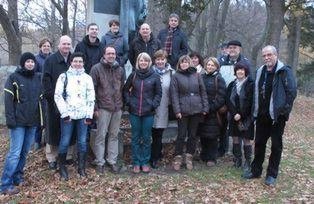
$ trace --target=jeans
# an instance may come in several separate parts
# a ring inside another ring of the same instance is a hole
[[[71,137],[74,130],[76,130],[76,134],[77,148],[78,152],[87,152],[87,141],[86,143],[87,137],[87,126],[84,122],[85,118],[82,119],[72,120],[68,122],[65,122],[64,119],[61,119],[61,137],[59,145],[59,154],[62,154],[67,153],[69,145],[70,145]]]
[[[153,122],[154,118],[152,115],[148,116],[139,116],[131,114],[130,113],[129,120],[130,118],[132,136],[131,143],[133,165],[138,166],[140,166],[147,165],[149,162],[151,154],[151,138]]]
[[[26,161],[27,155],[34,141],[35,134],[36,128],[35,126],[28,127],[24,126],[18,126],[10,130],[10,146],[9,151],[7,155],[3,169],[3,172],[1,180],[1,192],[8,189],[13,188],[13,185],[17,185],[24,181],[23,174],[24,176],[24,168]]]

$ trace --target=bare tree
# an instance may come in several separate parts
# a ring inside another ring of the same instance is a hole
[[[8,1],[7,2],[8,8],[9,9],[5,10],[3,4],[0,4],[0,23],[6,35],[8,44],[9,58],[9,63],[15,66],[18,62],[19,58],[21,54],[22,41],[20,32],[19,28],[18,15],[17,0],[10,0]]]
[[[70,33],[68,17],[68,0],[62,0],[64,1],[57,0],[59,1],[53,0],[51,0],[52,4],[55,6],[59,13],[62,17],[62,35],[69,35]]]

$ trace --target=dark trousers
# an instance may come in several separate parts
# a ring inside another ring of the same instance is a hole
[[[228,152],[229,140],[229,135],[227,130],[228,126],[227,114],[223,114],[225,115],[222,115],[221,133],[219,137],[218,149],[219,155],[223,156],[224,154]]]
[[[162,158],[162,137],[164,129],[165,128],[152,128],[152,136],[151,153],[151,161],[157,161]]]
[[[200,114],[195,114],[193,115],[185,116],[180,119],[178,119],[178,135],[175,144],[175,155],[182,155],[183,153],[184,141],[185,143],[186,136],[188,137],[186,147],[186,153],[192,154],[193,155],[195,151],[197,142],[198,139],[196,134],[200,120]]]
[[[285,120],[282,116],[278,118],[278,122],[274,123],[269,117],[263,117],[265,118],[259,117],[256,122],[256,131],[255,146],[254,159],[252,163],[252,171],[253,175],[258,176],[262,175],[262,165],[264,161],[265,156],[265,152],[267,141],[270,136],[271,140],[271,152],[268,165],[267,172],[266,176],[271,176],[277,178],[282,151],[282,136],[284,131],[285,125]]]
[[[212,161],[216,162],[217,156],[218,146],[218,142],[217,138],[213,139],[211,138],[201,137],[200,140],[202,149],[201,152],[200,156],[202,160],[206,162],[208,161]]]

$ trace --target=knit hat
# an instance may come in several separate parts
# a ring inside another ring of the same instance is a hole
[[[28,52],[24,52],[26,53],[23,53],[20,59],[20,65],[21,67],[25,67],[25,63],[28,59],[32,59],[35,63],[36,62],[36,58],[35,57],[32,53]]]
[[[241,42],[240,42],[237,40],[232,40],[228,42],[228,47],[231,45],[233,45],[237,46],[242,47]]]

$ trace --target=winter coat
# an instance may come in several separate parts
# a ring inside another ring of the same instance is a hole
[[[33,70],[28,70],[24,68],[18,67],[8,78],[5,84],[4,91],[5,112],[6,122],[8,128],[14,128],[17,126],[36,126],[43,125],[43,113],[41,108],[42,103],[41,86],[41,75]]]
[[[250,71],[250,77],[253,78],[252,74],[253,72],[249,61],[247,58],[240,54],[236,61],[233,61],[231,60],[229,55],[219,58],[220,68],[220,73],[224,79],[226,83],[227,86],[236,78],[234,74],[234,65],[239,62],[241,62],[245,64],[249,67]]]
[[[154,71],[159,74],[161,79],[162,95],[161,99],[160,104],[156,110],[156,115],[155,113],[153,127],[156,128],[167,128],[168,126],[168,112],[169,114],[168,106],[170,103],[170,96],[169,91],[170,87],[170,83],[172,76],[175,72],[171,67],[170,64],[166,64],[166,66],[161,74],[159,70],[157,71],[158,67],[153,66]]]
[[[56,83],[58,78],[60,74],[67,71],[69,66],[69,62],[70,54],[68,57],[66,62],[64,58],[58,50],[57,52],[49,56],[46,60],[44,64],[44,68],[42,80],[43,91],[43,95],[47,102],[46,113],[47,111],[47,143],[54,146],[58,146],[60,139],[60,114],[54,101],[54,96]]]
[[[122,94],[124,81],[124,72],[123,67],[122,69],[116,61],[112,66],[106,62],[101,58],[100,62],[93,66],[90,74],[93,80],[95,92],[96,92],[96,97],[95,108],[96,112],[99,109],[104,109],[111,112],[116,112],[122,109],[123,105],[123,98]]]
[[[46,55],[40,51],[35,57],[36,59],[36,63],[35,72],[39,72],[42,73],[43,71],[44,63],[47,58],[52,54],[50,53],[47,55]]]
[[[101,41],[104,45],[105,47],[109,45],[113,45],[115,47],[116,53],[116,59],[120,65],[122,68],[127,61],[128,59],[128,44],[124,37],[123,38],[123,34],[119,32],[115,34],[110,31],[103,36],[102,35]]]
[[[206,91],[204,83],[201,75],[197,73],[195,68],[191,67],[186,70],[179,69],[173,76],[171,81],[170,88],[171,99],[173,110],[175,114],[181,113],[183,116],[187,116],[201,113],[208,112],[208,103]]]
[[[214,73],[208,74],[206,73],[202,75],[206,90],[208,101],[209,110],[207,115],[204,116],[204,118],[203,122],[199,124],[198,133],[199,137],[207,137],[213,139],[214,139],[218,138],[221,133],[221,129],[217,116],[217,112],[222,106],[226,104],[225,97],[226,99],[226,85],[224,80],[220,74],[216,71]]]
[[[88,75],[89,74],[92,66],[98,63],[102,56],[103,56],[104,44],[100,42],[101,41],[97,38],[95,43],[91,43],[88,35],[86,35],[81,42],[78,43],[75,49],[75,52],[82,52],[85,56],[85,71]]]
[[[129,60],[133,67],[135,67],[137,58],[140,53],[145,52],[149,54],[149,56],[153,59],[154,54],[157,50],[161,49],[161,45],[159,40],[154,38],[152,34],[151,35],[150,40],[147,42],[144,41],[140,35],[134,38],[134,39],[131,43],[129,51]]]
[[[253,139],[254,137],[253,116],[252,112],[253,108],[253,99],[254,85],[254,81],[249,77],[247,77],[240,90],[240,94],[238,96],[237,91],[236,84],[236,80],[235,80],[229,84],[228,89],[228,99],[227,101],[228,109],[230,116],[229,125],[230,131],[232,136],[238,136],[250,139]],[[234,117],[237,113],[240,114],[241,118],[240,120],[247,129],[246,131],[242,131],[240,132],[238,128],[238,122],[234,120]]]
[[[272,92],[270,101],[269,112],[272,119],[276,122],[279,116],[283,116],[287,120],[289,119],[289,115],[292,109],[293,103],[296,97],[297,93],[296,83],[295,78],[290,67],[285,65],[280,61],[278,60],[276,64],[274,77],[272,85]],[[258,87],[262,72],[265,65],[260,67],[257,71],[256,76],[255,86],[254,105],[254,117],[256,118],[258,114],[259,106],[258,108],[259,96],[259,91]]]
[[[179,59],[182,55],[186,55],[187,54],[189,49],[187,37],[185,33],[178,27],[177,27],[173,33],[172,48],[171,56],[170,54],[168,57],[168,61],[172,67],[176,67]],[[168,28],[164,29],[162,29],[159,33],[157,38],[160,40],[162,48],[166,47],[165,46],[165,43],[167,39],[168,33]]]
[[[92,78],[87,74],[85,72],[84,68],[80,69],[75,69],[70,67],[66,73],[62,73],[59,77],[56,84],[56,88],[55,92],[54,99],[62,118],[69,116],[74,120],[87,118],[91,119],[93,118],[94,108],[95,93]]]
[[[129,113],[139,116],[145,116],[154,115],[157,108],[160,104],[162,93],[161,82],[160,77],[151,67],[147,70],[141,70],[137,69],[130,74],[124,87],[124,93],[125,105],[129,107]]]

